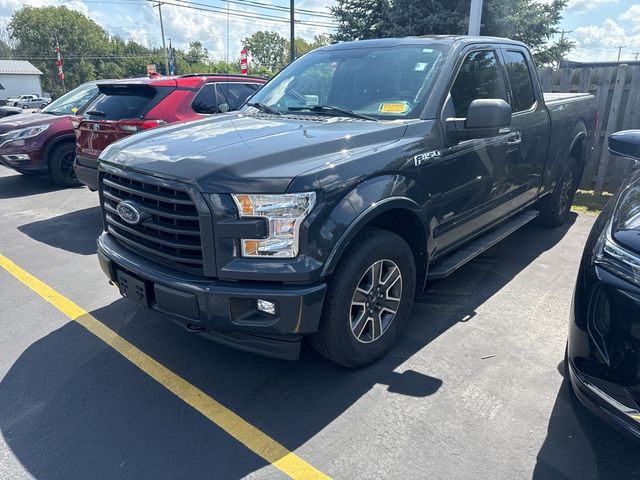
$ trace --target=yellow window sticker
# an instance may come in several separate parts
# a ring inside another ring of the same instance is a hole
[[[379,107],[379,112],[384,113],[394,113],[399,114],[408,112],[408,106],[406,102],[393,102],[391,103],[381,103]]]

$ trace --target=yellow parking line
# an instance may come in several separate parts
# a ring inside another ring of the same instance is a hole
[[[76,322],[107,344],[141,370],[214,423],[253,452],[292,478],[309,479],[328,479],[329,477],[287,449],[282,445],[217,401],[143,352],[83,309],[23,269],[0,253],[0,266],[9,273],[72,320]]]

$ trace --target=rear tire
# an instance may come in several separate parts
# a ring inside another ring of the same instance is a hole
[[[49,154],[48,166],[49,168],[49,174],[54,183],[58,185],[67,187],[80,185],[80,182],[76,178],[74,169],[75,153],[76,148],[75,143],[64,143],[55,147]]]
[[[395,345],[400,331],[410,312],[414,296],[416,271],[413,253],[405,241],[395,233],[377,228],[366,228],[354,241],[338,266],[329,283],[319,330],[310,340],[312,346],[323,356],[346,367],[357,368],[365,366],[381,358]]]
[[[552,228],[557,227],[565,223],[571,208],[572,203],[580,181],[578,168],[576,160],[571,158],[568,167],[557,184],[553,192],[545,197],[540,204],[540,222],[544,225]]]

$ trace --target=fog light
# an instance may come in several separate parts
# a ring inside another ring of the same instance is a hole
[[[30,156],[27,154],[9,154],[7,155],[3,155],[3,157],[8,163],[15,164],[26,164],[30,163]]]
[[[260,312],[261,311],[270,315],[275,315],[276,311],[276,307],[275,303],[265,300],[261,299],[257,299],[257,308]]]

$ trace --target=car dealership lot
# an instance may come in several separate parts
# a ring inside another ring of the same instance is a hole
[[[0,268],[0,478],[276,478],[285,477],[280,464],[276,467],[249,449],[280,444],[301,459],[300,476],[320,472],[334,478],[637,478],[640,474],[640,454],[638,448],[604,426],[571,399],[562,364],[571,295],[582,246],[595,217],[574,215],[567,226],[553,231],[529,225],[431,289],[416,305],[400,342],[390,355],[372,366],[358,371],[342,369],[306,348],[299,362],[281,361],[232,350],[191,334],[157,314],[140,310],[108,285],[95,256],[95,240],[102,227],[96,194],[83,188],[57,189],[45,179],[26,177],[0,166],[0,255],[62,294],[171,373],[157,381],[142,371],[140,356],[126,358],[49,303],[4,268]],[[184,381],[242,418],[223,432],[221,425],[228,416],[205,417],[194,408],[199,400],[172,394],[176,381]],[[249,426],[259,429],[267,440],[250,439],[248,447],[233,438]]]

